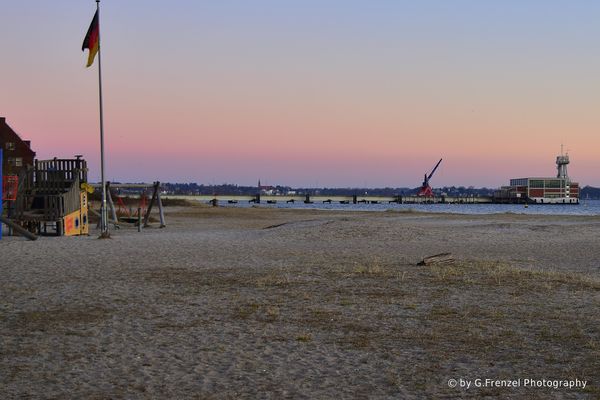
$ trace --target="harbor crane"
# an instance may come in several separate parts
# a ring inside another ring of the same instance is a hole
[[[429,183],[430,180],[439,166],[442,161],[442,159],[440,159],[432,170],[429,174],[429,176],[426,172],[424,176],[424,182],[423,180],[422,186],[417,194],[418,196],[429,197],[433,197],[434,195],[431,187]]]

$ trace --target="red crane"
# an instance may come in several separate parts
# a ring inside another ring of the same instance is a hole
[[[442,159],[440,159],[428,176],[427,172],[424,176],[424,182],[423,180],[422,186],[417,194],[419,196],[429,197],[433,197],[434,195],[431,186],[429,185],[429,181],[434,174],[437,169],[442,161]]]

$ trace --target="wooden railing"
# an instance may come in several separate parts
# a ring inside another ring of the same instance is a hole
[[[68,171],[31,169],[21,174],[17,199],[15,206],[15,218],[21,220],[55,221],[79,209],[80,205],[80,176],[86,175],[86,171],[74,170]],[[37,162],[36,166],[48,165]]]
[[[85,160],[77,158],[79,159],[63,159],[41,160],[36,160],[34,169],[36,172],[36,183],[39,183],[49,179],[55,182],[61,179],[64,181],[70,182],[74,181],[76,175],[78,176],[80,183],[87,182],[87,164]]]

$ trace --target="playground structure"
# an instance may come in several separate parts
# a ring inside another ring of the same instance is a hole
[[[10,195],[11,205],[8,209],[7,218],[0,216],[0,221],[16,232],[33,240],[37,239],[37,235],[75,236],[89,234],[89,213],[99,216],[99,212],[90,207],[87,193],[92,193],[97,185],[90,185],[87,181],[87,164],[79,155],[74,159],[35,160],[33,167],[21,172],[18,178],[14,177],[4,180],[4,200],[9,199],[6,194]],[[152,184],[128,185],[118,185],[119,188],[129,187],[144,188],[137,211],[127,210],[123,199],[115,194],[120,209],[121,221],[136,223],[139,228],[149,226],[150,214],[154,205],[158,206],[160,221],[160,229],[165,227],[164,211],[160,194],[160,181]],[[111,217],[110,221],[116,229],[120,228],[118,215],[111,192],[111,185],[107,181],[107,204]],[[148,204],[146,193],[148,189],[152,189],[152,197]]]
[[[35,160],[34,165],[21,172],[19,176],[5,176],[0,191],[0,199],[7,200],[7,217],[0,216],[0,222],[8,226],[11,232],[15,231],[32,240],[38,239],[36,235],[76,236],[89,234],[89,213],[99,216],[99,212],[90,207],[87,194],[94,192],[94,187],[102,187],[87,183],[87,163],[80,155],[73,159]],[[119,188],[129,187],[144,188],[136,213],[127,210],[122,198],[115,194],[120,209],[121,221],[134,222],[138,221],[139,228],[149,226],[150,214],[155,203],[159,209],[160,227],[165,227],[164,213],[160,193],[160,181],[152,184],[130,185],[118,185]],[[107,204],[112,218],[111,222],[116,229],[120,228],[119,219],[111,193],[111,185],[107,182]],[[145,194],[148,189],[152,189],[152,196],[149,204]]]
[[[2,222],[9,228],[9,234],[13,230],[18,232],[31,240],[36,240],[38,236],[36,236],[9,219],[3,216],[4,210],[4,206],[3,202],[6,201],[8,213],[10,216],[11,202],[16,199],[17,186],[18,180],[16,176],[12,175],[2,176],[2,165],[3,151],[0,147],[0,177],[2,177],[2,181],[0,185],[0,239],[2,239]]]
[[[70,159],[34,160],[36,153],[31,149],[30,141],[21,139],[18,134],[7,125],[4,117],[0,117],[0,240],[4,232],[11,236],[14,232],[34,240],[40,235],[72,236],[89,234],[89,222],[88,213],[97,214],[88,204],[88,194],[93,192],[93,187],[87,183],[87,162],[80,156]],[[157,181],[155,185],[145,185],[149,188],[154,187],[154,192],[150,205],[141,204],[137,212],[138,218],[143,217],[144,227],[148,225],[153,204],[157,201],[160,214],[161,228],[165,227],[163,210],[159,189],[160,185]],[[114,220],[118,222],[116,214],[109,191],[108,196]],[[131,211],[125,218],[133,219],[136,215]],[[125,211],[125,206],[121,199],[120,204]],[[3,230],[5,224],[9,229]]]
[[[17,193],[11,217],[13,221],[26,228],[29,232],[42,235],[71,236],[88,234],[89,230],[88,217],[88,192],[81,186],[87,183],[87,164],[79,155],[74,159],[35,160],[34,165],[21,172],[18,181]]]
[[[107,203],[108,211],[110,216],[109,221],[116,229],[120,229],[119,222],[127,222],[136,224],[139,229],[149,227],[150,214],[155,204],[158,208],[160,223],[159,227],[162,228],[166,227],[160,188],[160,182],[157,181],[151,184],[111,184],[111,182],[106,182]],[[123,197],[118,194],[112,189],[142,189],[137,209],[128,207],[123,200]],[[152,197],[148,203],[147,190],[152,189]],[[94,210],[90,209],[93,214],[100,218],[100,213]],[[90,185],[96,188],[101,188],[101,185]]]

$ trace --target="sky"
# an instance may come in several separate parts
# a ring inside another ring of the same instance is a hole
[[[571,158],[568,174],[583,185],[600,186],[600,2],[537,0],[470,1],[334,0],[225,0],[129,1],[102,0],[100,13],[107,180],[125,182],[179,182],[255,184],[259,178],[263,184],[303,187],[416,187],[440,158],[444,159],[431,182],[432,186],[476,186],[497,187],[516,177],[555,175],[555,160],[563,143]],[[39,159],[83,154],[90,164],[90,181],[99,180],[98,58],[89,69],[81,45],[97,5],[94,0],[4,1],[0,29],[0,114],[15,131],[30,141]]]

